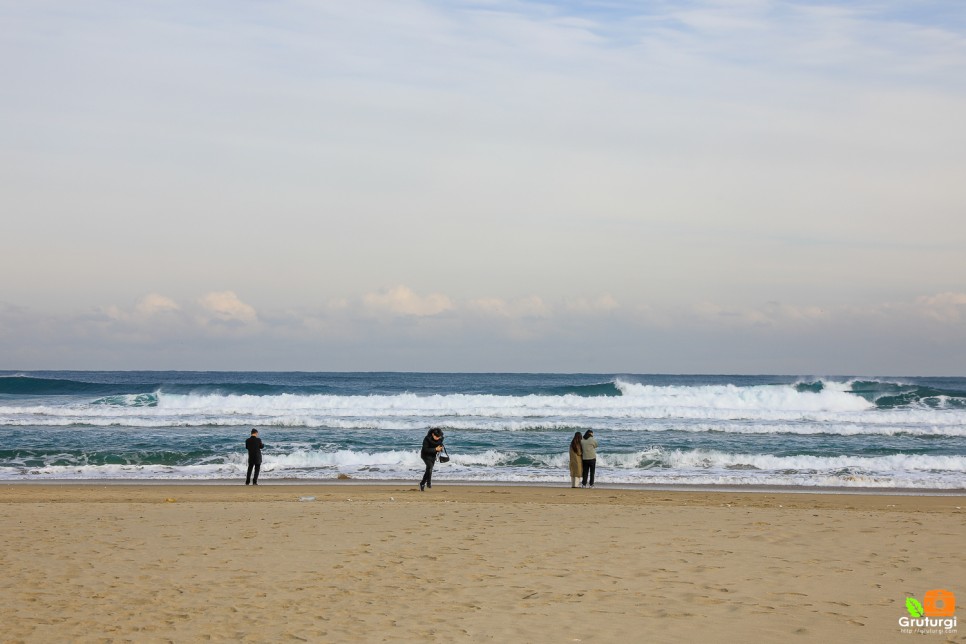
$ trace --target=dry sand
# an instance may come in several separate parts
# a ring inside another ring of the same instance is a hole
[[[953,635],[910,635],[898,631],[906,595],[922,598],[927,589],[948,588],[965,604],[966,497],[927,497],[448,486],[442,481],[423,494],[412,486],[286,485],[0,485],[0,640],[7,642],[119,641],[510,642],[892,642],[965,641],[966,626]]]

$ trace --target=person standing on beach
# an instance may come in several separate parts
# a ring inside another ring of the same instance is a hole
[[[258,478],[262,461],[262,449],[265,447],[258,435],[258,430],[253,428],[251,431],[251,436],[247,439],[245,443],[248,454],[248,465],[245,485],[253,484],[258,485]]]
[[[598,441],[594,438],[592,430],[587,430],[584,434],[581,440],[582,460],[582,478],[581,487],[586,487],[589,479],[589,486],[593,488],[596,465],[596,450],[598,446]]]
[[[420,455],[426,466],[425,472],[419,485],[420,491],[424,491],[425,487],[431,488],[432,471],[438,455],[443,449],[443,431],[439,428],[434,428],[429,429],[423,441]]]
[[[569,467],[572,484],[571,488],[577,488],[577,480],[581,479],[583,467],[582,466],[582,445],[581,447],[582,437],[579,431],[575,433],[570,445],[569,453],[570,461]]]

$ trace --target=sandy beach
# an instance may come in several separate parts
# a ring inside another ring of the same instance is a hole
[[[963,626],[954,634],[919,636],[899,632],[905,599],[939,587],[954,591],[966,605],[966,567],[961,556],[966,537],[966,497],[661,491],[438,485],[422,494],[412,485],[285,485],[268,482],[256,488],[239,485],[1,485],[0,494],[3,642],[102,641],[340,641],[603,642],[632,641],[832,641],[837,642],[966,641]]]

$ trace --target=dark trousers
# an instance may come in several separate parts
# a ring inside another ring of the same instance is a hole
[[[246,480],[246,486],[251,482],[257,484],[260,468],[261,462],[249,462],[247,471]],[[254,472],[254,478],[252,478],[253,470]]]
[[[432,473],[436,460],[435,454],[432,458],[425,457],[421,457],[426,465],[426,469],[420,484],[426,484],[431,486]]]
[[[596,459],[589,459],[591,460],[582,459],[582,485],[587,485],[589,476],[589,483],[592,487],[594,484],[594,478],[596,466]]]

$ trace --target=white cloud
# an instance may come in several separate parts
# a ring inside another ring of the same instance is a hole
[[[957,323],[961,320],[966,319],[966,293],[947,292],[918,298],[917,303],[924,315],[936,321],[943,323]]]
[[[142,316],[151,316],[165,313],[181,311],[181,307],[173,300],[169,298],[155,293],[151,293],[143,297],[137,304],[135,308],[135,313]]]
[[[616,299],[611,294],[604,294],[594,298],[584,298],[566,299],[565,305],[566,310],[576,313],[581,313],[589,315],[604,314],[613,312],[620,308]]]
[[[540,296],[533,295],[509,300],[493,297],[472,299],[466,305],[466,309],[472,313],[491,317],[515,319],[528,318],[546,318],[553,315],[553,309]]]
[[[636,371],[760,373],[775,372],[859,374],[958,374],[966,357],[966,294],[951,291],[866,307],[840,306],[827,307],[771,302],[752,308],[710,302],[686,307],[617,306],[608,297],[563,299],[555,305],[536,295],[515,299],[481,298],[460,302],[440,293],[420,297],[407,288],[385,291],[381,298],[347,297],[348,303],[323,302],[315,310],[256,310],[231,291],[209,293],[178,310],[163,298],[145,297],[163,314],[139,315],[143,298],[127,309],[115,305],[73,315],[51,315],[9,305],[0,305],[0,353],[13,368],[191,368],[204,369],[233,368],[320,369]],[[398,317],[391,324],[373,315],[372,306]],[[924,318],[930,321],[925,335]]]
[[[118,321],[125,321],[131,318],[131,314],[120,307],[116,305],[108,305],[98,310],[108,318]]]
[[[768,302],[759,306],[741,306],[727,305],[711,302],[704,302],[693,305],[688,311],[679,315],[679,321],[688,322],[708,322],[732,327],[767,328],[795,328],[805,325],[827,322],[836,317],[848,317],[845,310],[832,310],[818,306],[804,305],[795,305],[777,302]]]
[[[206,314],[204,318],[206,323],[224,324],[229,326],[250,325],[258,322],[258,314],[252,306],[240,300],[233,291],[222,291],[208,293],[199,299],[199,303]]]
[[[418,295],[411,289],[402,285],[377,293],[369,293],[363,296],[363,302],[366,308],[374,313],[387,312],[397,315],[422,317],[437,315],[453,308],[453,303],[447,296],[437,293],[433,293],[423,296]]]

